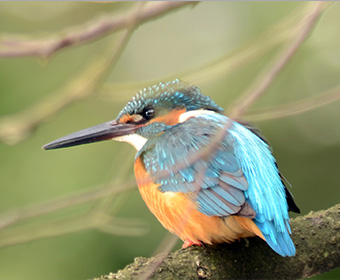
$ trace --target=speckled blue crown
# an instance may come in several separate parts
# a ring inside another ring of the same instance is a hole
[[[223,109],[216,104],[210,97],[203,95],[198,87],[186,83],[178,79],[168,82],[162,82],[156,85],[147,87],[137,93],[127,104],[116,118],[119,119],[124,115],[129,114],[131,115],[140,113],[146,106],[159,106],[171,109],[184,108],[188,111],[192,110],[203,109],[212,110],[218,112],[223,112]]]

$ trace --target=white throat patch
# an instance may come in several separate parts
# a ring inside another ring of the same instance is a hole
[[[138,151],[142,148],[147,141],[148,139],[137,134],[131,134],[127,135],[118,137],[111,139],[113,140],[121,142],[125,142],[130,144]]]
[[[198,116],[208,114],[215,114],[215,112],[210,110],[198,109],[200,110],[187,111],[189,112],[182,113],[179,117],[179,123],[182,123],[189,119],[189,118]]]

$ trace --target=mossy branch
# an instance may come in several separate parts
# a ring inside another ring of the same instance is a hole
[[[292,237],[298,251],[294,257],[282,257],[271,250],[265,242],[258,238],[243,239],[232,244],[221,244],[214,246],[199,247],[195,246],[168,254],[167,256],[161,255],[151,258],[136,258],[134,262],[116,273],[101,277],[98,279],[299,279],[327,272],[340,266],[340,204],[324,211],[312,212],[305,216],[293,219],[291,224],[293,232]],[[159,265],[155,265],[161,258],[165,260]],[[152,276],[146,278],[147,274]],[[149,273],[152,268],[153,272]]]

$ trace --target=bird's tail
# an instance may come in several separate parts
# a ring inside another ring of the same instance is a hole
[[[296,252],[296,250],[293,242],[290,236],[290,228],[288,224],[287,229],[288,230],[282,231],[278,231],[275,227],[274,223],[269,221],[262,223],[255,220],[255,222],[258,227],[262,233],[265,240],[272,249],[279,254],[284,257],[287,256],[294,256]]]
[[[295,247],[289,234],[290,230],[289,225],[288,226],[287,231],[281,232],[277,231],[277,230],[272,222],[267,221],[263,223],[244,217],[234,216],[234,218],[241,227],[248,231],[253,233],[257,236],[261,238],[268,243],[269,246],[276,252],[282,256],[291,256],[295,255]]]

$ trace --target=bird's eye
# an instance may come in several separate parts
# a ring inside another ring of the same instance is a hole
[[[155,114],[155,112],[154,108],[150,107],[148,107],[144,109],[142,113],[142,116],[145,118],[143,119],[149,120],[153,118]]]

